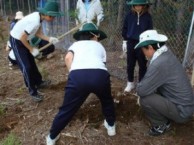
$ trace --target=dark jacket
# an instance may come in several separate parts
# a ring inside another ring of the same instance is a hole
[[[138,15],[135,11],[135,13],[131,11],[127,14],[127,15],[124,22],[123,26],[122,35],[125,41],[126,40],[132,39],[134,40],[138,40],[139,42],[139,35],[143,32],[147,30],[153,29],[153,25],[151,15],[147,12],[139,16],[139,17],[138,19]]]

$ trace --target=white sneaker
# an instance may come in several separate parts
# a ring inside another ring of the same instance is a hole
[[[50,137],[50,133],[46,138],[46,145],[55,145],[56,141],[60,138],[60,133],[55,139],[51,139]]]
[[[131,92],[132,88],[133,90],[135,86],[134,83],[134,82],[127,82],[127,85],[125,89],[124,88],[124,92],[129,92],[127,93]]]
[[[113,136],[116,135],[115,124],[113,126],[109,126],[106,120],[104,120],[104,125],[107,130],[107,132],[109,136]]]

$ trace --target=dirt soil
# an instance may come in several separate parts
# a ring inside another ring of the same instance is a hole
[[[48,88],[40,90],[45,96],[44,102],[36,103],[31,99],[27,90],[24,84],[23,78],[19,69],[9,70],[7,56],[8,52],[5,51],[4,46],[5,42],[1,40],[0,47],[0,105],[5,107],[5,114],[0,115],[0,141],[11,132],[12,132],[19,138],[23,145],[45,145],[45,137],[48,133],[53,119],[62,103],[64,94],[64,90],[67,80],[67,71],[64,64],[64,53],[59,49],[56,50],[53,58],[46,60],[36,61],[40,71],[44,78],[52,80],[52,85]],[[103,144],[108,145],[176,145],[194,145],[194,119],[186,124],[180,125],[173,123],[172,128],[168,133],[159,137],[152,137],[147,134],[149,127],[149,123],[141,109],[136,103],[136,96],[133,94],[123,95],[122,92],[126,81],[123,81],[111,76],[112,84],[112,94],[115,101],[116,116],[117,116],[116,128],[117,134],[113,137],[108,136],[104,127],[103,126],[103,118],[99,101],[95,95],[91,94],[74,117],[73,119],[62,132],[57,145],[99,145]]]

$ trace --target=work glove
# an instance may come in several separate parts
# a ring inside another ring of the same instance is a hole
[[[31,52],[31,54],[35,57],[37,57],[39,54],[39,50],[35,47],[34,47]]]
[[[9,51],[9,56],[12,60],[16,60],[15,55],[13,51],[13,49],[11,49],[10,53]]]
[[[98,15],[97,18],[97,27],[99,27],[101,22],[104,20],[104,15],[100,14],[102,15]]]
[[[49,40],[50,43],[55,44],[59,42],[59,39],[55,37],[50,37]]]
[[[125,52],[126,54],[127,50],[127,42],[128,41],[124,40],[122,46],[123,52]]]

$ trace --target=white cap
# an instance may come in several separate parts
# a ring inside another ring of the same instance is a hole
[[[19,20],[23,18],[24,16],[23,17],[23,12],[19,11],[17,12],[16,13],[15,19],[19,19]]]

